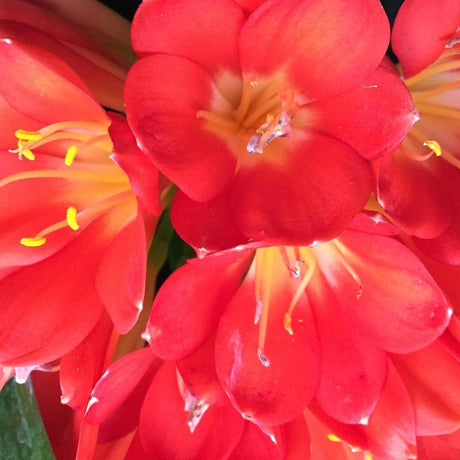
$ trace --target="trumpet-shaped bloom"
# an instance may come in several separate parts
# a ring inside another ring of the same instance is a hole
[[[237,228],[244,238],[279,244],[307,244],[337,236],[365,203],[372,188],[367,159],[378,157],[398,145],[416,118],[408,92],[393,73],[379,66],[388,43],[388,23],[379,2],[371,0],[356,0],[352,2],[303,0],[255,2],[243,2],[243,10],[232,0],[216,2],[201,0],[193,2],[160,0],[143,2],[134,19],[132,33],[133,47],[140,58],[129,72],[125,93],[128,120],[140,146],[191,201],[209,204],[219,209],[219,217]]]
[[[263,428],[292,421],[314,396],[324,412],[343,423],[365,423],[375,407],[387,373],[386,352],[407,353],[420,349],[435,340],[446,328],[453,310],[428,272],[408,248],[390,236],[385,236],[392,227],[384,225],[378,234],[355,230],[347,231],[337,239],[311,247],[268,247],[252,250],[243,248],[207,256],[202,259],[192,260],[173,274],[163,285],[154,301],[146,336],[155,354],[164,359],[184,359],[199,348],[216,331],[216,374],[226,393],[239,412]]]
[[[429,255],[447,263],[460,264],[460,138],[459,134],[460,104],[460,48],[459,44],[460,6],[458,2],[438,2],[409,0],[405,2],[396,20],[392,41],[396,53],[400,59],[406,82],[421,117],[411,130],[394,155],[375,160],[374,166],[377,177],[377,197],[384,210],[405,232],[415,236],[417,245]],[[433,27],[425,34],[426,17],[433,17]],[[426,46],[426,36],[432,46]],[[419,212],[422,204],[424,212]]]
[[[159,212],[155,169],[143,162],[148,160],[137,150],[124,118],[113,116],[112,120],[95,100],[76,73],[60,58],[30,43],[12,37],[0,39],[0,111],[3,122],[0,132],[0,234],[0,301],[1,305],[0,362],[7,365],[26,365],[51,361],[70,351],[84,339],[97,323],[106,308],[119,333],[127,332],[136,320],[143,301],[147,240],[143,216],[145,207],[152,212]],[[152,187],[142,187],[147,181],[140,177],[145,169]],[[140,208],[133,189],[144,190],[139,195]],[[124,170],[138,172],[129,179]]]

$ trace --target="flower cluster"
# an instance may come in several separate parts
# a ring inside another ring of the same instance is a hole
[[[392,28],[379,0],[218,0],[144,0],[136,11],[128,41],[128,23],[95,1],[86,2],[97,22],[56,0],[0,1],[0,223],[0,367],[3,385],[11,376],[22,382],[32,373],[36,396],[57,459],[283,459],[430,460],[458,458],[460,430],[460,3],[456,0],[404,0]],[[397,60],[385,56],[390,42]]]

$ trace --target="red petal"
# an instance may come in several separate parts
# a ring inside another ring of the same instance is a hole
[[[318,277],[311,281],[308,287],[308,292],[313,308],[320,342],[321,366],[319,386],[316,394],[316,398],[320,406],[328,415],[341,422],[350,424],[365,423],[374,409],[381,392],[386,375],[387,366],[385,353],[371,345],[366,337],[352,332],[341,316],[341,308],[323,277]]]
[[[389,37],[389,23],[381,6],[378,2],[366,0],[352,0],[345,3],[339,0],[313,1],[297,0],[288,2],[267,1],[249,17],[241,32],[241,65],[244,73],[269,75],[279,71],[285,72],[289,81],[309,99],[318,99],[343,92],[362,82],[380,63],[388,45]]]
[[[256,164],[241,168],[232,185],[232,189],[236,219],[243,233],[249,238],[274,244],[299,245],[309,245],[315,241],[326,240],[337,236],[361,209],[367,200],[371,189],[369,169],[364,159],[345,144],[322,135],[313,135],[309,134],[305,142],[294,142],[292,150],[285,151],[286,157],[282,164],[275,165],[261,158],[255,158]]]
[[[122,334],[127,333],[134,325],[143,307],[147,259],[147,246],[144,223],[140,214],[117,233],[109,244],[99,266],[96,277],[96,284],[97,290],[104,304],[114,323],[116,330]]]
[[[428,436],[449,433],[460,428],[460,375],[458,365],[458,361],[437,342],[421,350],[407,355],[393,355],[392,359],[410,394],[415,412],[416,432],[417,436]]]
[[[115,62],[113,55],[107,58],[94,42],[75,45],[76,37],[66,37],[62,43],[56,39],[54,32],[50,27],[50,17],[42,18],[40,12],[36,11],[40,17],[29,18],[30,25],[21,23],[36,7],[28,2],[24,4],[18,4],[9,7],[16,10],[21,9],[21,17],[15,18],[19,22],[13,21],[0,21],[0,32],[3,39],[12,39],[19,42],[25,42],[53,54],[67,63],[81,79],[97,100],[103,105],[120,111],[124,108],[122,100],[124,79],[127,72],[128,63]],[[60,18],[53,23],[60,29],[64,26],[69,30],[74,30],[70,24]],[[0,5],[0,15],[2,14],[1,8],[5,8],[5,3],[13,3],[7,0]],[[45,24],[44,28],[49,30],[44,33],[37,29]],[[41,24],[37,24],[37,19],[44,19]]]
[[[374,164],[377,180],[377,196],[379,202],[395,223],[407,233],[416,235],[423,238],[432,238],[441,234],[449,225],[451,221],[454,207],[455,199],[449,188],[454,179],[446,167],[436,157],[422,162],[411,159],[400,150],[392,156],[378,160]],[[423,203],[423,213],[419,212],[419,203]]]
[[[198,201],[204,201],[210,199],[222,191],[233,176],[237,159],[223,140],[206,129],[204,120],[197,117],[197,111],[209,109],[214,90],[218,91],[211,79],[210,75],[199,66],[187,59],[164,55],[155,55],[140,60],[131,69],[126,82],[125,97],[128,121],[141,149],[147,153],[163,173],[181,188],[189,197]]]
[[[253,254],[249,252],[233,251],[226,254],[222,253],[199,260],[191,261],[174,272],[161,287],[154,301],[147,329],[150,345],[156,355],[164,359],[180,359],[186,357],[198,348],[212,333],[216,328],[223,310],[237,288]]]
[[[106,228],[108,224],[106,218],[100,218],[88,226],[74,241],[52,256],[41,262],[22,268],[2,281],[0,292],[0,302],[3,307],[0,314],[2,326],[0,333],[0,361],[6,364],[25,365],[52,361],[68,352],[83,340],[98,321],[103,307],[95,288],[94,283],[97,267],[106,243]]]
[[[365,428],[369,438],[369,450],[379,458],[398,460],[404,458],[410,458],[416,455],[415,421],[412,403],[408,393],[401,378],[390,361],[388,368],[388,374],[385,383],[377,405],[370,418],[368,426]]]
[[[460,23],[460,3],[456,0],[445,0],[441,1],[435,0],[405,0],[397,14],[392,31],[392,48],[399,60],[406,78],[411,77],[422,70],[438,58],[446,45],[454,35]]]
[[[161,206],[158,188],[159,174],[157,169],[154,165],[137,146],[136,140],[127,123],[124,117],[115,113],[108,113],[111,123],[109,128],[109,132],[111,139],[114,144],[114,151],[111,156],[115,161],[124,171],[128,175],[133,191],[144,209],[151,214],[158,215],[161,213]]]
[[[222,401],[227,401],[227,398],[221,386],[216,373],[214,352],[215,346],[215,334],[201,347],[196,351],[182,360],[176,361],[176,365],[179,372],[190,395],[200,401],[204,401],[209,404],[214,405],[222,405]]]
[[[90,424],[101,424],[126,400],[149,370],[154,362],[155,357],[149,348],[145,348],[130,353],[111,364],[97,383],[94,388],[91,399],[86,410],[85,417],[85,421]]]
[[[440,336],[448,324],[452,311],[448,302],[431,276],[416,256],[406,247],[397,241],[390,238],[364,233],[347,231],[338,240],[346,247],[342,247],[343,256],[359,278],[359,283],[327,246],[319,245],[314,251],[322,270],[340,302],[344,316],[349,322],[351,330],[359,331],[378,347],[399,353],[407,353],[426,346]],[[357,295],[362,287],[362,295]]]
[[[139,430],[142,445],[152,458],[164,458],[182,460],[195,459],[220,460],[228,457],[240,439],[243,428],[244,422],[237,412],[228,404],[223,407],[209,407],[198,424],[194,432],[190,433],[187,423],[188,414],[184,409],[184,402],[178,390],[176,373],[174,363],[169,362],[164,364],[157,373],[146,396],[141,412]]]
[[[340,95],[320,101],[315,104],[307,105],[307,109],[312,111],[315,118],[315,128],[348,144],[361,154],[365,158],[370,160],[387,152],[392,152],[402,141],[419,116],[406,86],[395,73],[380,66],[358,86]]]
[[[60,365],[60,380],[62,392],[61,402],[68,405],[77,411],[85,408],[94,385],[101,374],[106,356],[108,342],[112,332],[113,326],[107,314],[103,314],[99,322],[85,339],[73,350],[61,358]]]
[[[171,208],[171,220],[173,225],[179,236],[189,244],[196,248],[211,251],[220,250],[234,247],[248,242],[248,238],[243,235],[239,229],[236,220],[233,215],[230,203],[230,195],[228,191],[225,191],[213,199],[202,203],[194,201],[189,198],[179,190],[175,196]]]
[[[83,82],[65,62],[55,56],[40,48],[14,40],[1,40],[0,45],[0,80],[8,83],[1,86],[0,91],[2,95],[13,108],[26,115],[46,125],[59,121],[74,120],[93,121],[99,123],[107,124],[107,118],[102,108],[88,93]],[[27,78],[17,78],[18,75],[27,75]]]
[[[244,16],[240,8],[232,0],[220,0],[216,2],[212,0],[196,0],[192,3],[186,0],[171,2],[164,0],[158,0],[154,2],[145,2],[141,4],[135,15],[132,28],[132,38],[133,48],[140,57],[155,53],[160,53],[187,58],[202,66],[212,73],[217,72],[223,68],[237,73],[239,69],[238,56],[238,40],[241,27],[244,21]]]
[[[241,413],[263,428],[290,421],[300,414],[313,395],[318,382],[319,350],[313,319],[307,299],[303,297],[299,300],[292,315],[293,336],[284,329],[284,315],[287,311],[297,285],[291,278],[281,260],[281,256],[276,255],[273,263],[272,284],[270,291],[270,307],[264,348],[264,352],[269,362],[268,366],[262,364],[258,357],[259,341],[259,325],[253,323],[256,309],[254,267],[249,272],[225,311],[218,329],[216,344],[216,367],[218,376],[224,389],[235,406]]]
[[[241,460],[256,459],[263,451],[263,456],[264,460],[282,460],[284,457],[283,452],[278,445],[273,442],[268,435],[261,431],[257,426],[249,422],[245,422],[243,433],[239,442],[229,458],[229,460]]]

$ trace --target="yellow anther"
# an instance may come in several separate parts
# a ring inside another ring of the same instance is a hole
[[[438,157],[442,155],[442,150],[440,145],[437,141],[433,140],[428,140],[424,142],[423,145],[429,147],[435,154]]]
[[[38,132],[32,131],[28,131],[20,129],[15,132],[15,134],[16,138],[22,140],[30,141],[34,141],[42,139],[42,135]]]
[[[331,433],[330,432],[327,436],[328,440],[332,441],[333,442],[341,442],[341,439],[335,435]]]
[[[75,231],[79,229],[79,226],[76,218],[77,214],[77,209],[71,206],[67,209],[66,218],[68,224],[71,229]]]
[[[34,161],[35,160],[35,156],[33,152],[29,149],[21,149],[19,152],[19,158],[21,158],[23,156],[30,161]]]
[[[76,145],[71,145],[68,149],[66,153],[64,163],[65,161],[65,165],[70,167],[72,164],[76,156],[78,150]]]
[[[368,452],[366,452],[365,455],[365,460],[374,460],[374,458],[372,454]]]
[[[26,237],[21,239],[20,242],[23,245],[27,247],[38,247],[43,246],[46,242],[46,238],[42,236],[36,236],[34,237]]]
[[[290,314],[291,313],[286,312],[284,315],[284,327],[287,332],[291,335],[293,335],[292,322],[292,318]]]

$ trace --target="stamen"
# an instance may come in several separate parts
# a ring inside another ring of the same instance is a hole
[[[456,89],[460,87],[460,81],[456,80],[455,81],[451,81],[435,87],[431,89],[420,91],[415,90],[411,92],[412,97],[417,106],[418,106],[417,102],[430,98],[451,90]]]
[[[251,136],[247,145],[247,151],[251,154],[256,152],[262,154],[264,149],[273,139],[287,136],[290,131],[290,125],[291,117],[287,112],[282,112],[276,119],[271,113],[267,115],[265,123],[261,125],[253,136]]]
[[[418,74],[406,80],[405,82],[407,86],[411,86],[421,81],[438,73],[453,70],[460,68],[460,59],[454,59],[443,63],[431,66],[426,69]]]
[[[65,160],[64,161],[66,166],[70,167],[72,165],[75,158],[78,150],[76,145],[71,145],[68,149],[65,156]]]
[[[300,283],[290,303],[288,310],[284,316],[284,327],[287,332],[291,335],[293,335],[292,322],[292,314],[294,310],[297,303],[304,292],[314,273],[317,265],[316,260],[309,248],[300,248],[299,252],[300,252],[303,259],[308,266],[307,272],[306,272],[304,277]]]
[[[243,87],[243,90],[240,103],[237,109],[233,111],[234,117],[240,122],[243,120],[250,106],[253,94],[253,89],[258,85],[257,81],[251,81]]]
[[[333,442],[341,442],[341,439],[332,433],[329,433],[327,436],[328,440],[329,440]]]
[[[256,295],[256,302],[261,301],[262,305],[262,310],[260,316],[259,330],[258,347],[258,357],[262,365],[266,367],[270,366],[270,361],[264,353],[264,347],[267,330],[268,317],[269,313],[270,293],[273,270],[272,271],[273,264],[274,248],[265,248],[256,250],[256,277],[255,281]]]
[[[42,136],[40,132],[28,131],[22,129],[18,129],[15,133],[16,138],[20,140],[33,141],[34,141],[38,140],[42,138]]]
[[[202,118],[211,123],[217,127],[222,129],[236,132],[239,128],[239,123],[235,121],[229,119],[222,115],[217,114],[213,112],[201,110],[196,113],[196,118]]]
[[[425,145],[432,149],[430,153],[424,156],[420,156],[403,148],[403,150],[412,158],[420,161],[420,159],[422,160],[430,158],[434,154],[443,159],[449,163],[456,168],[460,169],[460,160],[451,153],[442,148],[438,142],[433,140],[425,140],[426,138],[423,133],[419,130],[417,128],[413,127],[410,132],[410,134]]]
[[[0,187],[2,187],[17,181],[42,178],[63,178],[79,180],[118,184],[125,183],[128,185],[127,179],[121,171],[111,172],[81,171],[59,170],[38,170],[34,171],[26,171],[10,175],[0,181]]]
[[[421,103],[420,102],[416,105],[421,114],[430,114],[442,117],[449,118],[456,120],[460,120],[460,113],[459,109],[447,107],[440,105],[425,102]]]
[[[71,206],[67,209],[66,218],[68,225],[71,229],[75,231],[79,229],[79,225],[76,218],[77,217],[77,213],[76,208]]]
[[[361,298],[363,290],[363,285],[360,278],[356,272],[353,268],[344,257],[344,253],[348,252],[347,248],[340,242],[335,239],[330,242],[330,246],[333,250],[346,270],[357,284],[359,288],[356,296],[358,300]]]
[[[18,156],[21,161],[22,157],[23,156],[30,161],[34,161],[35,160],[35,156],[33,152],[31,150],[27,149],[20,149],[18,153]]]
[[[442,155],[442,151],[440,146],[438,142],[434,140],[428,140],[424,142],[423,145],[429,147],[435,154],[438,157]]]
[[[21,244],[27,247],[38,247],[42,246],[46,243],[46,239],[42,236],[39,235],[35,237],[25,237],[20,240],[20,244]]]

